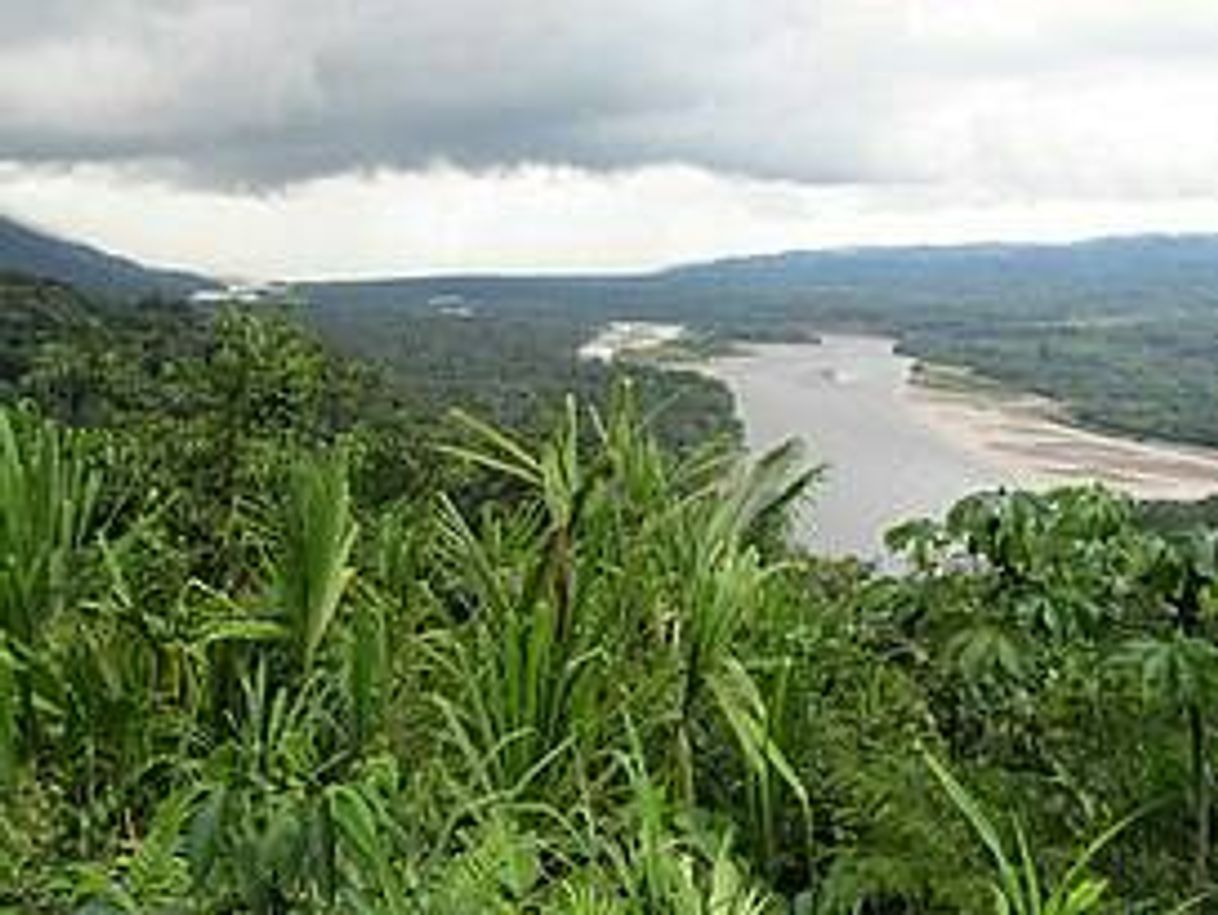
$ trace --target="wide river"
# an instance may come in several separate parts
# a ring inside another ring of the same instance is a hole
[[[882,555],[883,532],[895,524],[914,517],[939,515],[962,495],[983,488],[1004,485],[1040,486],[1097,479],[1142,497],[1197,498],[1218,490],[1218,452],[1130,441],[1078,430],[1047,418],[1044,410],[1026,402],[987,403],[982,399],[931,391],[911,383],[912,360],[895,354],[891,339],[830,335],[817,344],[752,345],[741,355],[715,359],[703,368],[733,389],[750,448],[758,451],[793,436],[805,441],[812,461],[824,464],[824,478],[797,522],[799,537],[816,550],[832,555],[855,554],[874,559]]]

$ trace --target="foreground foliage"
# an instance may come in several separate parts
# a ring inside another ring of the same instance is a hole
[[[816,479],[792,444],[749,463],[728,447],[669,450],[658,442],[629,382],[600,410],[565,401],[548,435],[522,435],[464,414],[426,434],[383,422],[327,353],[281,323],[233,315],[221,322],[204,359],[180,361],[161,389],[93,403],[86,422],[67,425],[49,380],[40,400],[0,411],[0,904],[21,912],[445,912],[934,913],[1151,911],[1206,904],[1211,892],[1217,542],[1210,534],[1163,535],[1146,528],[1131,505],[1098,489],[980,494],[959,504],[942,524],[915,521],[892,535],[907,564],[896,576],[807,556],[787,546],[784,519]]]

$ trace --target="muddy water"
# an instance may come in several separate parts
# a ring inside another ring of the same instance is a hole
[[[793,435],[806,441],[812,459],[825,465],[824,479],[798,522],[798,535],[814,549],[833,555],[856,554],[874,558],[882,553],[882,532],[910,517],[940,514],[960,497],[977,489],[1002,485],[1043,486],[1096,479],[1138,495],[1160,498],[1195,498],[1218,491],[1218,453],[1140,443],[1084,432],[1053,421],[1035,403],[1002,401],[930,391],[911,384],[912,361],[893,352],[893,341],[877,337],[825,336],[820,344],[780,344],[749,347],[743,355],[714,360],[705,368],[733,389],[750,448],[763,449]]]

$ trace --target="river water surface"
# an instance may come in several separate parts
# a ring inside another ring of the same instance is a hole
[[[959,498],[975,490],[1003,485],[1040,487],[1096,479],[1140,497],[1197,498],[1218,491],[1218,452],[1130,441],[1075,429],[1054,420],[1030,401],[995,401],[920,388],[911,382],[912,360],[895,354],[893,341],[884,338],[828,335],[818,344],[771,344],[748,347],[742,355],[714,359],[703,368],[732,388],[750,448],[758,451],[793,436],[806,442],[811,460],[824,464],[824,478],[797,523],[797,535],[814,550],[833,555],[856,554],[869,558],[881,558],[884,530],[912,517],[938,516]]]
[[[911,360],[894,355],[891,341],[879,338],[830,336],[819,345],[780,344],[751,347],[746,355],[713,360],[709,370],[732,388],[750,449],[762,450],[792,436],[803,439],[813,460],[824,465],[824,477],[798,521],[799,535],[814,549],[825,553],[874,556],[880,549],[883,531],[901,520],[940,512],[969,491],[1007,481],[1003,473],[971,456],[917,417],[904,396]]]

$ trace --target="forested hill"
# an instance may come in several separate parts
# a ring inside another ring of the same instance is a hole
[[[559,306],[705,318],[739,317],[759,304],[779,311],[796,307],[814,316],[838,312],[844,303],[859,305],[873,320],[911,320],[919,307],[954,312],[962,307],[980,307],[1012,318],[1070,313],[1080,308],[1093,312],[1140,311],[1161,307],[1218,308],[1218,235],[1147,235],[1097,239],[1069,244],[980,244],[941,246],[847,248],[740,257],[683,266],[653,273],[619,276],[518,276],[462,275],[305,284],[309,297],[323,306],[339,302],[415,306],[459,300],[486,308],[546,309]]]
[[[910,284],[930,290],[991,291],[1008,282],[1062,283],[1110,294],[1115,291],[1157,285],[1200,281],[1212,288],[1218,283],[1218,235],[1142,235],[1095,239],[1065,244],[989,243],[945,246],[881,247],[844,248],[819,251],[793,251],[776,254],[726,259],[669,270],[667,277],[688,281],[810,287],[849,285],[881,287],[895,294],[910,293]],[[890,288],[894,281],[901,283],[900,288]]]
[[[581,311],[714,319],[740,318],[759,304],[770,314],[796,307],[816,317],[840,312],[842,304],[858,305],[870,320],[915,319],[914,311],[933,306],[934,311],[1016,304],[993,311],[1012,317],[1088,312],[1218,308],[1218,235],[1144,235],[1099,239],[1063,245],[1021,244],[847,248],[731,258],[636,275],[530,276],[463,275],[306,283],[301,286],[317,304],[384,304],[423,308],[456,300],[488,309],[548,310],[577,308]],[[54,235],[0,215],[0,269],[52,279],[92,292],[132,297],[153,292],[175,297],[218,284],[198,273],[158,269],[83,243]]]
[[[1080,423],[1125,433],[1218,445],[1218,236],[1137,236],[1058,245],[987,244],[950,247],[869,248],[741,258],[628,277],[443,277],[309,285],[303,288],[321,322],[362,344],[364,354],[382,356],[408,316],[460,315],[464,320],[545,322],[581,333],[611,319],[677,320],[725,338],[792,339],[830,328],[892,334],[904,351],[920,359],[966,366],[1011,387],[1059,399]]]
[[[9,389],[0,388],[0,913],[507,913],[629,915],[938,915],[1204,912],[1218,893],[1212,767],[1218,745],[1218,536],[1155,530],[1129,502],[1094,488],[972,495],[939,522],[913,521],[889,536],[904,562],[895,574],[809,555],[784,538],[788,510],[818,477],[789,444],[753,460],[687,421],[673,445],[671,403],[703,391],[685,419],[713,417],[717,389],[698,376],[640,372],[630,381],[569,359],[565,326],[443,315],[400,323],[392,378],[337,355],[276,309],[98,304],[60,284],[11,276],[0,283],[0,326],[11,333]],[[528,425],[444,410],[529,368],[529,383],[563,401]],[[484,339],[474,368],[460,356]]]
[[[920,359],[966,366],[1014,388],[1040,393],[1061,401],[1078,422],[1129,434],[1218,445],[1218,235],[1115,237],[1066,245],[991,244],[939,247],[865,248],[738,258],[631,276],[522,277],[462,276],[302,284],[314,325],[351,354],[388,365],[417,387],[428,387],[442,376],[463,386],[476,373],[478,390],[494,394],[491,412],[499,413],[505,400],[531,400],[540,352],[548,381],[570,371],[575,348],[604,322],[623,318],[679,321],[722,338],[789,339],[828,329],[855,329],[892,334],[904,351]],[[112,299],[181,295],[209,282],[198,276],[158,271],[0,219],[0,266],[63,281]]]
[[[97,248],[40,231],[0,215],[0,271],[18,272],[70,284],[111,298],[130,299],[151,295],[178,297],[199,289],[214,287],[216,283],[202,276],[186,272],[155,269]]]
[[[362,310],[422,314],[457,311],[472,315],[557,316],[587,324],[625,318],[682,321],[730,336],[758,339],[788,338],[799,329],[854,328],[892,333],[917,355],[950,357],[1020,385],[1040,387],[1071,400],[1078,393],[1039,377],[1040,369],[994,358],[990,341],[1008,347],[1016,335],[1039,344],[1041,337],[1150,323],[1170,336],[1176,323],[1189,322],[1186,335],[1196,340],[1196,321],[1208,322],[1218,314],[1218,236],[1145,236],[1100,239],[1064,245],[992,244],[934,247],[861,248],[795,252],[720,260],[647,274],[619,276],[520,276],[464,275],[303,284],[301,290],[320,312]]]

